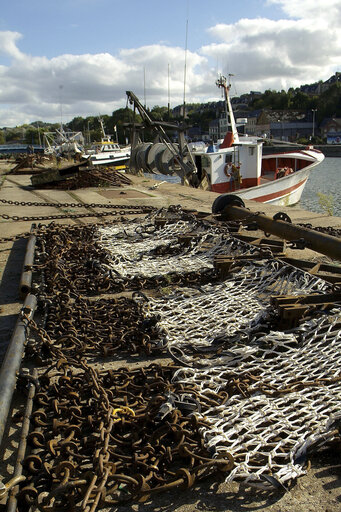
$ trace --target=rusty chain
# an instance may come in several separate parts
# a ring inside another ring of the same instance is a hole
[[[226,473],[233,469],[234,461],[227,451],[217,459],[213,459],[203,445],[199,430],[202,424],[192,413],[200,407],[196,390],[178,383],[172,384],[171,379],[176,367],[153,364],[146,368],[109,370],[100,373],[83,362],[71,368],[65,359],[59,359],[52,366],[48,367],[40,378],[41,389],[35,396],[35,410],[32,416],[34,426],[29,436],[31,452],[23,462],[27,478],[18,495],[19,511],[30,505],[43,512],[53,509],[64,510],[95,510],[97,506],[104,507],[137,501],[144,502],[152,495],[176,488],[188,488],[209,475],[217,472]],[[200,406],[204,409],[217,404],[222,404],[227,398],[226,392],[212,399],[201,397]]]
[[[51,203],[14,201],[10,200],[0,199],[0,203],[12,206],[45,207],[52,207],[61,209],[66,208],[82,208],[91,209],[98,208],[112,210],[109,212],[97,212],[74,214],[73,213],[43,216],[21,216],[4,214],[0,214],[0,218],[5,220],[22,221],[39,221],[63,219],[76,219],[92,217],[101,218],[111,216],[142,214],[147,214],[157,210],[155,207],[139,205],[120,205],[89,203]]]

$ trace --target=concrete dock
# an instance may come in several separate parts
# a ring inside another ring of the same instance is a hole
[[[129,176],[133,184],[116,188],[112,187],[79,189],[71,191],[48,189],[34,189],[31,185],[30,176],[26,174],[6,174],[9,166],[5,163],[0,163],[0,280],[0,361],[4,355],[22,304],[19,294],[19,286],[28,234],[33,223],[47,224],[53,221],[57,224],[82,224],[108,222],[111,217],[98,217],[103,209],[96,207],[89,208],[74,206],[80,204],[136,206],[152,206],[158,208],[180,205],[184,208],[204,212],[211,212],[212,203],[217,196],[215,193],[189,188],[176,184],[166,183],[141,176]],[[266,493],[240,487],[236,484],[216,484],[211,481],[205,482],[197,489],[183,493],[173,499],[173,510],[180,512],[191,512],[198,509],[227,511],[250,510],[264,510],[270,512],[307,512],[311,511],[336,512],[341,509],[341,490],[337,467],[339,468],[339,454],[325,453],[312,458],[312,468],[307,475],[301,478],[292,490],[275,498]],[[296,225],[308,223],[315,227],[332,227],[341,230],[341,218],[311,212],[295,207],[279,207],[248,201],[245,206],[253,212],[260,212],[271,217],[279,211],[285,212]],[[301,250],[287,249],[288,256],[310,260],[316,262],[330,262],[329,258],[308,249]],[[168,498],[159,496],[156,507],[161,509],[169,505]],[[69,218],[80,213],[90,213],[90,217],[78,218]],[[143,510],[155,510],[155,506],[145,505]],[[25,205],[20,203],[47,203],[47,207],[36,204]],[[131,510],[141,510],[136,506],[132,506]],[[39,220],[48,216],[52,219]],[[17,204],[8,204],[7,201],[12,201]],[[52,218],[62,215],[66,218]]]

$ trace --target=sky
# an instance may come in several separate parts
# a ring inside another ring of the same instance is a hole
[[[126,91],[130,90],[148,107],[167,106],[169,98],[171,107],[184,103],[220,101],[222,92],[214,85],[218,76],[231,74],[231,96],[238,96],[251,91],[282,90],[327,79],[341,69],[341,0],[335,0],[128,0],[11,0],[2,3],[0,11],[0,127],[11,127],[38,121],[67,123],[77,116],[109,115],[115,110],[126,107],[127,101]]]

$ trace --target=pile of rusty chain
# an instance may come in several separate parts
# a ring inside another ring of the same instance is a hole
[[[28,434],[32,450],[23,463],[27,478],[18,495],[18,507],[20,511],[31,507],[42,512],[58,511],[95,511],[97,507],[110,507],[134,501],[144,502],[154,494],[177,488],[187,488],[211,474],[230,472],[234,464],[233,458],[227,451],[214,460],[204,446],[199,431],[205,420],[198,421],[192,413],[199,409],[203,411],[213,405],[222,405],[227,398],[227,393],[217,394],[214,400],[200,396],[200,403],[195,389],[180,383],[172,384],[171,379],[176,367],[155,365],[134,370],[125,368],[99,373],[84,363],[71,370],[65,360],[59,360],[40,377],[41,387],[35,398],[36,408],[33,414],[34,429]]]
[[[148,315],[143,303],[133,298],[121,297],[108,299],[89,300],[80,296],[73,300],[68,293],[64,292],[56,295],[47,308],[45,322],[45,329],[40,328],[33,322],[29,323],[35,336],[26,346],[26,356],[34,357],[34,362],[45,365],[55,359],[63,357],[70,361],[89,360],[95,358],[113,356],[117,359],[123,355],[149,355],[162,352],[165,348],[167,343],[165,334],[157,324],[159,319],[157,315]]]
[[[35,264],[35,268],[44,274],[44,283],[42,291],[48,295],[55,295],[62,291],[75,294],[97,295],[103,293],[115,293],[127,290],[138,290],[149,288],[166,287],[172,284],[185,286],[206,283],[218,278],[215,269],[206,269],[179,273],[174,272],[166,276],[154,276],[145,278],[141,276],[123,277],[116,274],[114,269],[110,269],[110,261],[108,253],[101,248],[94,240],[94,233],[97,229],[96,225],[76,226],[58,226],[51,224],[41,228],[37,238],[37,256]]]
[[[50,189],[71,190],[88,187],[96,187],[106,185],[120,187],[124,184],[132,184],[131,180],[124,174],[114,169],[107,167],[104,171],[96,168],[88,169],[85,171],[80,170],[74,175],[60,181],[51,182],[43,184],[36,185],[36,188],[42,189],[46,188]]]
[[[315,227],[311,225],[313,224],[307,223],[301,223],[296,225],[300,226],[320,232],[328,234],[335,237],[341,238],[341,229],[336,228],[332,226],[319,226]]]

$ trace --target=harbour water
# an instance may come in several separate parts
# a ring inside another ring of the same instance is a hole
[[[323,205],[324,199],[330,206],[333,216],[341,216],[341,158],[333,157],[327,157],[324,161],[311,171],[310,175],[305,187],[300,201],[298,205],[301,208],[318,213],[327,213],[326,209]]]

